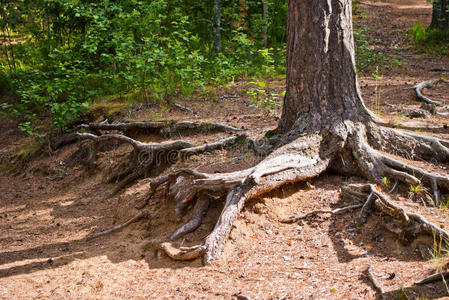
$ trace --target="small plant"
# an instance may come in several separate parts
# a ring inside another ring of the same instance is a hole
[[[385,186],[389,186],[391,182],[390,178],[389,178],[385,176],[385,177],[382,178],[382,182]]]
[[[440,208],[445,211],[449,210],[449,196],[447,196],[446,199],[442,200],[440,204]]]
[[[431,28],[427,28],[423,25],[419,23],[415,23],[411,29],[409,30],[409,34],[412,36],[415,46],[424,52],[432,54],[449,54],[448,48],[449,40],[449,30],[440,30]]]
[[[443,272],[448,266],[449,265],[448,260],[449,249],[444,247],[443,246],[443,240],[442,236],[437,237],[435,231],[433,234],[433,248],[430,252],[433,261],[437,272]],[[444,276],[442,276],[442,280],[445,285],[447,291],[449,294],[449,288]]]
[[[270,114],[274,114],[276,105],[278,105],[279,101],[279,97],[283,97],[285,95],[285,91],[279,94],[275,93],[268,93],[265,89],[266,83],[262,81],[258,81],[254,82],[250,82],[250,83],[258,86],[250,88],[247,92],[249,96],[251,101],[251,105],[258,107],[262,105]]]
[[[423,184],[419,183],[415,185],[410,185],[409,190],[410,193],[415,194],[419,194],[424,192],[427,190],[421,185]]]

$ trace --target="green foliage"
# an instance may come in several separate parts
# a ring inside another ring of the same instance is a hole
[[[266,87],[266,83],[262,81],[250,82],[255,87],[250,88],[247,92],[250,98],[252,106],[262,106],[266,109],[269,114],[275,114],[275,106],[280,105],[281,99],[279,99],[285,95],[285,91],[279,94],[277,93],[271,93],[267,92]]]
[[[414,43],[416,47],[425,52],[432,54],[442,54],[449,55],[449,29],[445,30],[441,30],[433,28],[428,27],[428,29],[419,23],[415,23],[408,33],[412,36]]]
[[[417,194],[426,192],[426,188],[420,183],[419,183],[415,185],[410,185],[409,188],[409,192],[413,194]]]
[[[364,17],[365,12],[360,6],[360,2],[357,0],[353,1],[354,31],[354,38],[356,58],[356,67],[358,72],[372,71],[375,67],[383,64],[390,59],[382,52],[375,51],[370,48],[370,41],[368,40],[368,36],[369,28],[361,24]]]
[[[221,84],[242,77],[259,77],[285,72],[287,0],[268,0],[268,19],[264,20],[262,0],[233,1],[222,0],[221,23],[221,35],[222,53],[216,54],[213,47],[213,1],[118,0],[20,0],[12,1],[0,0],[0,97],[7,100],[0,104],[0,117],[6,118],[11,117],[18,121],[20,129],[32,135],[40,135],[42,120],[51,120],[52,125],[68,130],[73,122],[88,111],[88,106],[108,96],[117,95],[121,99],[130,94],[139,95],[139,101],[156,102],[163,108],[179,96],[188,95],[209,85]],[[382,61],[382,56],[370,49],[365,27],[356,26],[355,32],[358,70],[363,70]],[[263,89],[258,89],[265,93],[254,91],[255,103],[272,111],[278,95],[270,95]],[[264,23],[267,22],[267,44],[264,43]],[[363,13],[355,0],[354,7],[359,16]]]
[[[281,18],[277,10],[286,11],[286,1],[270,1],[269,39],[275,47],[266,49],[262,43],[262,7],[260,1],[247,1],[246,6],[240,7],[231,1],[223,1],[222,22],[222,36],[223,52],[219,55],[214,54],[210,38],[212,9],[211,4],[191,1],[149,1],[127,0],[120,1],[100,0],[18,0],[13,2],[2,1],[0,25],[1,34],[6,42],[0,45],[0,96],[13,90],[16,100],[1,104],[2,117],[12,116],[18,119],[23,130],[31,134],[37,134],[33,125],[35,120],[50,117],[53,125],[66,128],[87,110],[87,104],[107,95],[121,95],[138,91],[143,101],[158,101],[161,105],[172,98],[190,94],[208,84],[219,84],[238,77],[266,75],[285,70],[285,50],[283,46],[285,39],[285,15]]]

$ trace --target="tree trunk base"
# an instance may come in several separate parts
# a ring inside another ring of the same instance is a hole
[[[428,184],[433,193],[435,205],[440,205],[440,189],[449,190],[449,178],[408,165],[387,155],[383,151],[410,156],[448,161],[449,153],[447,141],[392,130],[373,123],[347,122],[345,134],[338,135],[327,130],[316,132],[306,132],[276,148],[259,163],[253,167],[229,173],[209,174],[190,169],[181,169],[169,175],[154,179],[150,182],[148,195],[139,208],[143,208],[161,185],[165,185],[165,197],[175,203],[176,214],[179,221],[189,208],[193,209],[192,217],[161,240],[147,243],[176,260],[189,260],[202,257],[204,264],[209,264],[219,258],[233,225],[248,199],[259,196],[287,183],[302,181],[315,177],[331,167],[347,173],[364,177],[379,185],[384,177],[393,178],[400,182],[411,186]],[[335,214],[362,207],[358,224],[362,225],[374,208],[395,218],[406,225],[418,228],[417,233],[434,233],[449,243],[449,233],[425,220],[422,216],[407,212],[392,202],[372,184],[357,186],[349,186],[342,189],[343,195],[362,203],[331,211],[313,211],[303,216],[293,217],[285,221],[290,223],[322,213]],[[96,142],[113,139],[132,144],[134,151],[128,156],[133,166],[142,153],[163,153],[168,158],[170,151],[174,151],[178,157],[183,153],[191,155],[224,148],[239,142],[248,140],[245,136],[235,136],[221,140],[219,142],[196,146],[184,141],[176,141],[165,144],[147,144],[139,142],[124,135],[115,134],[95,135],[87,133],[78,133],[80,138],[90,139]],[[224,206],[214,228],[201,244],[192,248],[176,248],[172,242],[195,230],[201,225],[203,217],[207,213],[210,201],[224,200]],[[127,174],[117,187],[115,192],[146,174],[143,167],[132,172],[126,170],[119,175]],[[144,211],[123,224],[104,232],[89,237],[98,237],[120,229],[129,224],[149,214]],[[288,141],[288,135],[284,135],[277,141]],[[379,150],[374,149],[370,144],[376,146]]]

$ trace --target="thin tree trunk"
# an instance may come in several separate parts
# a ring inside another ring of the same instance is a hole
[[[262,1],[263,5],[263,44],[266,49],[267,47],[267,41],[268,23],[268,0],[264,0]]]
[[[220,18],[221,12],[221,0],[214,0],[214,47],[216,54],[220,54],[221,52],[221,22]]]

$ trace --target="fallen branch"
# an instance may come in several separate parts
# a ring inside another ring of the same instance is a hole
[[[423,279],[415,283],[417,285],[422,285],[426,284],[431,283],[445,279],[449,279],[449,272],[440,272],[442,273],[437,273]]]
[[[127,226],[140,220],[140,219],[148,217],[150,213],[149,210],[142,210],[137,214],[124,223],[120,224],[109,229],[98,233],[91,234],[86,237],[86,241],[89,241],[96,238],[107,235],[114,232],[124,228]]]
[[[375,289],[380,295],[382,299],[386,299],[385,293],[382,287],[378,282],[371,271],[372,267],[370,267],[372,266],[368,267],[366,271],[367,275],[367,277],[373,285]]]
[[[347,211],[356,209],[360,208],[364,205],[362,204],[355,204],[357,205],[352,205],[332,210],[315,210],[310,212],[303,215],[296,216],[292,216],[288,219],[282,220],[280,222],[288,224],[294,223],[309,217],[312,216],[319,214],[335,214],[342,213]]]
[[[193,110],[193,109],[183,106],[179,104],[175,103],[174,106],[180,109],[180,110],[188,112],[193,114],[194,115],[198,114],[196,112],[196,111]]]

